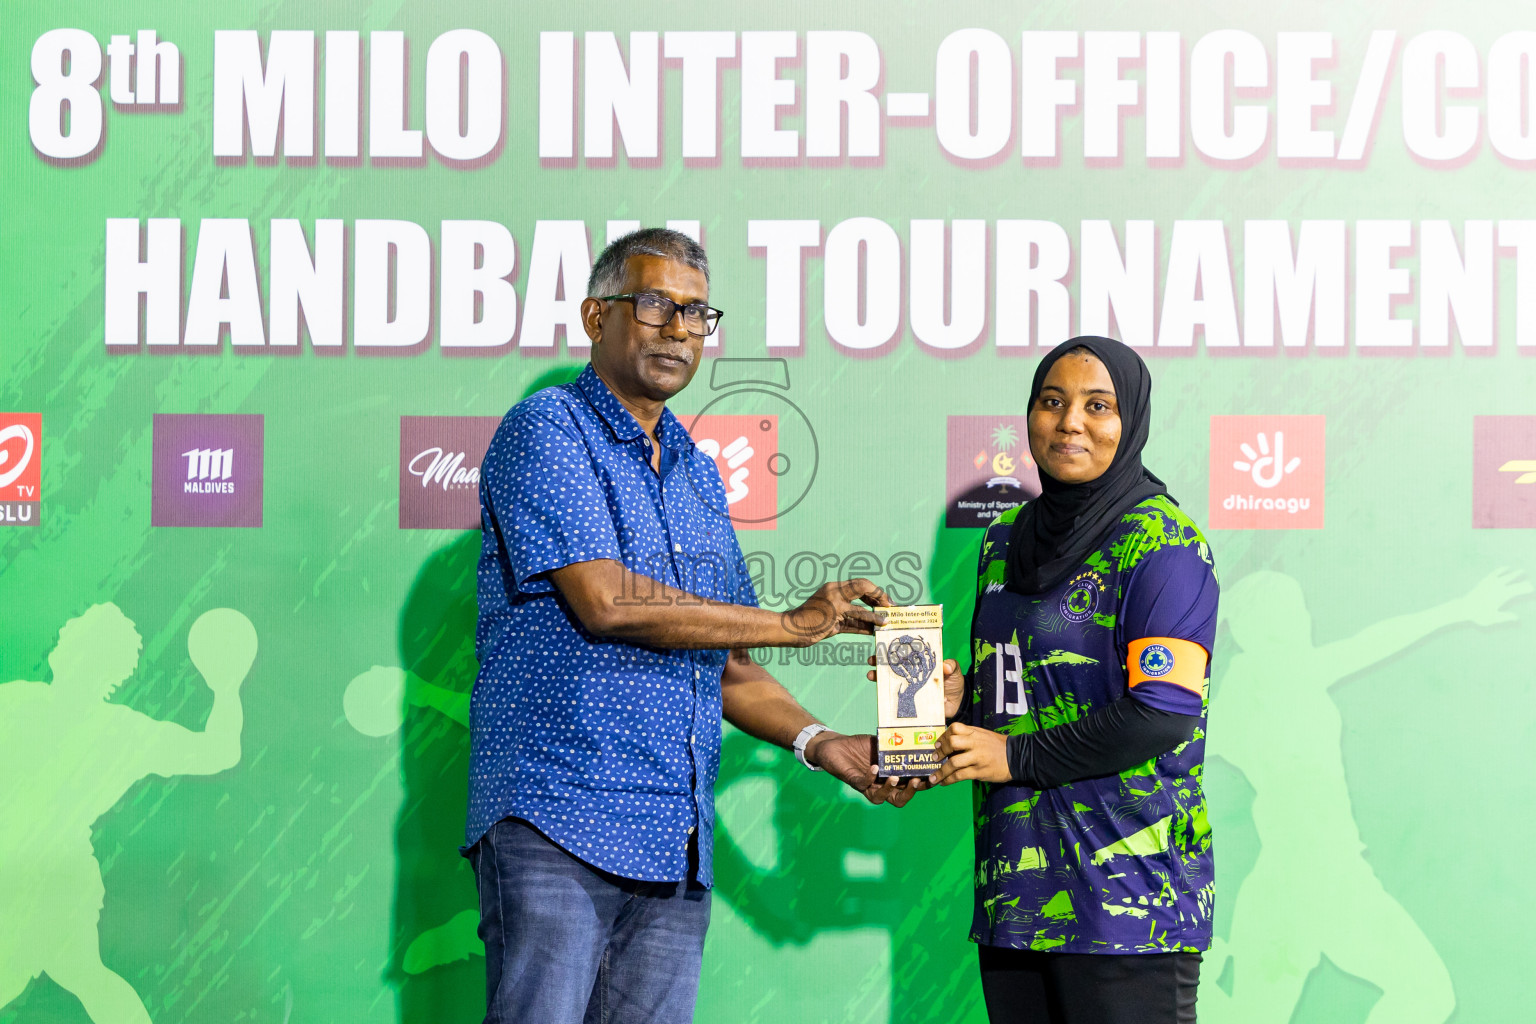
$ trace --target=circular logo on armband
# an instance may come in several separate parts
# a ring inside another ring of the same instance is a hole
[[[1170,649],[1160,644],[1149,644],[1141,653],[1138,665],[1140,671],[1148,677],[1155,678],[1163,676],[1170,672],[1174,666],[1174,656]]]
[[[1096,573],[1088,572],[1072,579],[1060,605],[1060,610],[1063,617],[1072,622],[1082,622],[1092,617],[1096,611],[1102,591],[1102,583]]]

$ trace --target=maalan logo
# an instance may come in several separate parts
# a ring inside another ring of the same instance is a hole
[[[1301,416],[1213,416],[1211,420],[1210,527],[1222,529],[1323,529],[1324,517],[1325,416],[1318,415]]]
[[[479,484],[482,461],[501,419],[496,417],[433,416],[402,416],[400,421],[399,526],[403,529],[478,529],[480,525]]]
[[[261,527],[263,504],[263,417],[259,415],[195,415],[155,414],[153,424],[151,525],[166,527]]]
[[[775,529],[778,511],[778,479],[787,469],[787,458],[779,452],[777,415],[718,415],[704,414],[696,418],[687,426],[699,451],[714,459],[724,484],[729,517],[736,529]]]
[[[41,413],[0,413],[0,525],[35,526],[39,522],[40,502]]]
[[[947,416],[946,527],[986,527],[1000,513],[1040,494],[1038,471],[1029,451],[1027,436],[1027,417],[1013,416]]]
[[[1475,416],[1473,426],[1473,497],[1472,524],[1474,528],[1536,528],[1536,416]]]

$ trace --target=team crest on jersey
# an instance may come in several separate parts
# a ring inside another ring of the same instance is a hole
[[[1175,660],[1172,651],[1166,646],[1159,644],[1149,644],[1142,652],[1140,656],[1138,666],[1141,672],[1150,678],[1158,678],[1166,675],[1173,669]]]
[[[1087,571],[1072,579],[1060,605],[1060,610],[1063,617],[1072,622],[1082,622],[1092,617],[1097,609],[1103,588],[1103,581],[1097,572]]]

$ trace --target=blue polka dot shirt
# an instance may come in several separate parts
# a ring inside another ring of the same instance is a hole
[[[698,881],[712,885],[713,790],[718,772],[721,731],[721,677],[727,652],[662,650],[588,634],[547,576],[551,570],[591,559],[618,559],[631,571],[705,598],[755,606],[757,598],[728,517],[724,489],[714,460],[700,451],[670,409],[658,422],[661,474],[650,469],[650,440],[589,364],[577,381],[537,393],[513,407],[501,422],[483,462],[480,487],[483,539],[479,564],[477,650],[481,668],[473,690],[467,848],[505,816],[523,818],[569,852],[595,868],[637,880],[683,880],[692,829],[698,834]],[[646,590],[626,599],[645,600]]]

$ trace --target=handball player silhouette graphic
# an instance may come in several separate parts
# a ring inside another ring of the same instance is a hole
[[[374,666],[350,680],[343,696],[343,711],[350,725],[362,735],[381,737],[397,733],[404,723],[405,707],[430,708],[468,730],[470,695],[439,686],[398,667]],[[434,968],[484,954],[484,943],[478,936],[479,908],[471,907],[457,913],[444,923],[424,930],[409,943],[402,959],[402,970],[408,975],[421,974]]]
[[[1199,1016],[1210,1024],[1284,1024],[1292,1018],[1307,979],[1324,955],[1340,969],[1382,989],[1366,1024],[1443,1024],[1456,1004],[1448,970],[1426,934],[1383,885],[1366,859],[1352,805],[1340,743],[1344,723],[1329,691],[1333,686],[1449,626],[1465,623],[1486,627],[1515,620],[1502,606],[1533,590],[1517,573],[1502,569],[1489,574],[1468,593],[1436,607],[1376,623],[1343,640],[1314,647],[1311,616],[1299,583],[1288,575],[1266,571],[1246,576],[1223,594],[1221,612],[1242,652],[1230,658],[1213,706],[1208,756],[1218,755],[1244,772],[1255,793],[1252,812],[1261,847],[1255,866],[1231,897],[1235,902],[1229,941],[1215,944],[1205,958]],[[1231,996],[1217,985],[1231,959]]]
[[[43,974],[77,998],[94,1024],[148,1024],[151,1018],[131,984],[102,962],[97,928],[106,890],[91,841],[91,825],[144,776],[211,775],[233,767],[240,761],[243,714],[239,692],[258,650],[256,632],[245,615],[230,609],[212,609],[195,620],[187,637],[188,655],[213,694],[213,706],[201,733],[158,720],[108,699],[137,669],[142,641],[133,623],[113,604],[97,604],[64,625],[48,660],[53,682],[11,681],[0,686],[0,1009],[20,995],[33,978]]]

